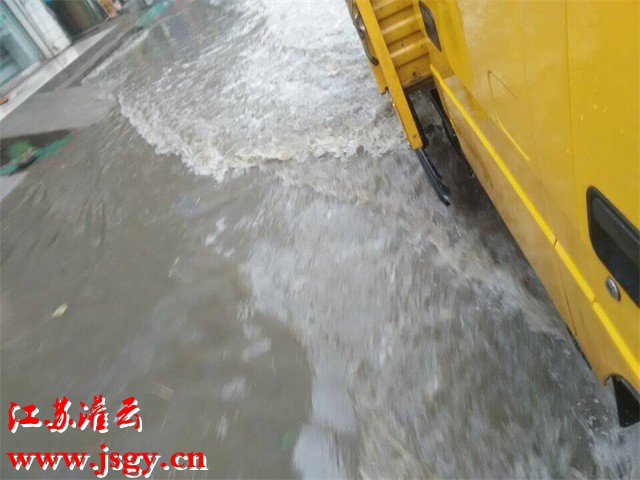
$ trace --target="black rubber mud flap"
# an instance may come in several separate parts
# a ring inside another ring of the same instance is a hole
[[[428,156],[424,147],[415,150],[416,153],[424,170],[438,197],[447,207],[451,205],[450,189],[444,184],[442,177]]]
[[[420,120],[415,111],[411,98],[407,95],[407,102],[421,138],[423,145],[422,147],[415,149],[415,151],[424,170],[439,199],[447,206],[451,205],[450,189],[445,184],[442,177],[431,160],[429,158],[426,152],[426,148],[429,143],[426,137]]]
[[[617,407],[619,423],[621,427],[625,428],[640,422],[640,400],[635,392],[623,378],[613,376],[612,379]]]
[[[451,122],[446,113],[438,92],[436,87],[429,90],[429,96],[442,122],[444,131],[449,141],[452,145],[457,154],[464,158],[464,154],[460,145],[459,140]]]

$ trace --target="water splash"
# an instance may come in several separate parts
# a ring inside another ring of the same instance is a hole
[[[328,416],[322,403],[304,428],[293,459],[301,474],[311,473],[306,455],[313,444],[329,458],[325,471],[342,476],[387,477],[493,477],[638,476],[638,431],[621,432],[612,416],[613,402],[584,364],[544,292],[485,196],[456,169],[458,205],[448,210],[437,203],[408,148],[387,99],[378,95],[342,1],[330,2],[260,1],[193,4],[208,27],[189,32],[189,23],[177,15],[150,30],[147,37],[96,75],[96,80],[115,89],[124,116],[159,153],[177,154],[193,171],[221,182],[255,169],[263,172],[260,183],[267,183],[260,207],[223,228],[201,235],[243,269],[252,291],[251,308],[278,318],[298,332],[316,372],[317,399],[329,398],[342,415]],[[431,147],[434,157],[451,165],[460,163],[436,129]],[[358,426],[344,429],[337,418]],[[324,382],[326,370],[340,373]]]

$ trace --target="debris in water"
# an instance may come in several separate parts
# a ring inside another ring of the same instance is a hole
[[[55,310],[51,316],[51,319],[61,318],[60,317],[67,311],[68,305],[67,303],[63,303]]]
[[[298,437],[298,429],[292,428],[285,433],[281,441],[281,451],[287,451],[291,449],[295,443]]]
[[[32,163],[37,159],[35,149],[28,141],[20,141],[8,147],[8,152],[9,162],[0,168],[0,176],[8,176],[21,169],[24,168]]]
[[[17,171],[22,169],[41,159],[50,157],[56,155],[62,147],[68,143],[69,140],[68,135],[45,146],[36,148],[27,141],[20,141],[10,146],[7,151],[9,158],[8,163],[0,168],[0,176],[7,176],[11,175]]]

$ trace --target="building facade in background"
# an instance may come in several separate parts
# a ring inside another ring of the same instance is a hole
[[[1,0],[0,5],[0,94],[4,94],[38,67],[42,62],[52,58],[69,46],[75,38],[80,37],[107,17],[104,8],[94,0]]]

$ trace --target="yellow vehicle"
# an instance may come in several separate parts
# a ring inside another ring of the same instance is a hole
[[[579,2],[562,0],[347,0],[347,5],[381,93],[388,92],[410,144],[415,151],[440,199],[448,205],[451,194],[425,151],[426,139],[410,100],[415,90],[430,89],[450,140],[460,146],[466,158],[554,302],[599,380],[613,383],[621,426],[630,425],[640,420],[640,302],[639,93],[639,2],[590,0]]]

